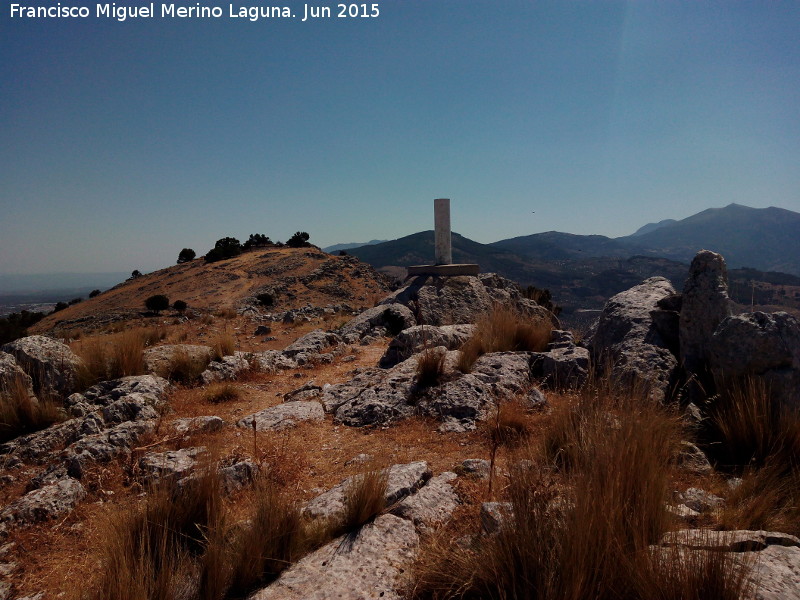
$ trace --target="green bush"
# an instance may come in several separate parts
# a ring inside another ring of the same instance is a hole
[[[161,294],[157,294],[149,297],[145,301],[145,306],[148,310],[156,313],[157,315],[160,311],[168,309],[170,305],[169,300],[165,295]]]
[[[242,246],[238,239],[231,237],[227,237],[217,240],[214,248],[206,253],[205,258],[205,262],[214,262],[237,256],[242,253]]]
[[[195,250],[188,248],[183,248],[178,255],[177,264],[180,264],[192,261],[196,256]]]
[[[298,231],[286,242],[286,246],[294,248],[306,247],[310,246],[309,240],[311,236],[307,233]]]

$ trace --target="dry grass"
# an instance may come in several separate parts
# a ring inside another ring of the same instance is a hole
[[[416,385],[420,388],[432,387],[439,384],[442,380],[444,373],[444,364],[446,353],[437,349],[426,348],[421,354],[416,367]]]
[[[369,471],[354,477],[346,493],[345,510],[341,520],[337,525],[338,532],[349,533],[356,531],[379,515],[386,507],[386,497],[388,478],[388,469]]]
[[[240,399],[240,392],[236,386],[228,382],[217,382],[210,384],[203,394],[203,401],[216,404],[234,401]]]
[[[35,397],[31,397],[23,379],[19,377],[14,377],[5,389],[0,390],[0,443],[4,442],[24,434],[43,429],[57,422],[64,420],[63,412],[58,410],[58,404],[48,399],[37,400]]]
[[[746,590],[745,573],[728,553],[696,553],[676,550],[652,551],[650,546],[659,540],[670,524],[664,506],[670,490],[672,459],[681,434],[676,417],[642,398],[612,397],[584,397],[569,409],[578,413],[562,427],[560,438],[569,451],[569,472],[552,470],[552,455],[542,455],[541,448],[534,447],[513,471],[507,496],[513,507],[508,524],[496,535],[476,538],[471,546],[459,546],[441,541],[425,550],[417,568],[412,598],[559,599],[622,599],[641,600],[653,598],[739,599]],[[583,405],[591,399],[601,406],[593,411]]]
[[[226,356],[231,356],[235,354],[236,343],[233,335],[227,332],[222,332],[217,336],[212,344],[212,360],[219,361]]]
[[[143,353],[146,346],[154,340],[161,339],[162,330],[151,329],[136,329],[123,332],[110,342],[95,341],[95,343],[83,344],[78,348],[78,353],[83,362],[77,373],[78,389],[86,389],[99,382],[127,376],[145,374],[145,367]]]
[[[542,319],[532,319],[508,307],[502,306],[496,306],[492,311],[478,320],[473,336],[462,346],[457,368],[465,373],[471,372],[474,363],[481,355],[493,352],[512,351],[544,351],[550,341],[552,326],[548,320]]]
[[[172,381],[183,384],[191,384],[197,381],[210,362],[210,358],[193,356],[185,349],[179,348],[173,354],[171,358],[166,372],[161,375]]]

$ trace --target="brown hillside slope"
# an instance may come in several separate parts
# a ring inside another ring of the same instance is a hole
[[[298,248],[258,248],[233,258],[207,264],[201,259],[159,270],[136,279],[124,282],[94,298],[86,300],[47,317],[30,330],[31,334],[67,329],[73,326],[90,327],[94,324],[137,317],[145,310],[145,300],[152,295],[165,294],[171,302],[182,299],[193,309],[204,311],[229,310],[256,303],[254,296],[266,292],[271,293],[275,300],[272,306],[264,307],[264,311],[283,311],[309,304],[320,306],[345,303],[355,306],[371,305],[375,298],[385,295],[389,289],[386,278],[370,266],[350,256],[331,256],[314,247]]]

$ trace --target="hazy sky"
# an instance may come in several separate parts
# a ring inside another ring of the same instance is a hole
[[[800,2],[669,1],[383,0],[377,18],[336,18],[336,3],[331,18],[301,22],[305,4],[289,1],[296,19],[229,19],[229,4],[218,3],[224,16],[218,19],[161,19],[159,2],[154,18],[120,21],[95,17],[96,3],[61,0],[63,6],[89,6],[91,18],[11,19],[10,2],[3,0],[0,23],[0,273],[150,270],[173,264],[181,247],[192,247],[201,255],[219,238],[260,232],[282,241],[298,230],[308,231],[317,245],[398,237],[433,227],[433,198],[451,197],[453,229],[481,243],[548,230],[620,236],[648,222],[683,217],[734,202],[755,207],[778,206],[800,212]],[[32,0],[42,6],[55,6],[54,0]]]

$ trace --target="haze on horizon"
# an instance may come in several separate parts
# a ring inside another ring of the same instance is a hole
[[[685,218],[707,208],[737,203],[757,208],[775,206],[800,212],[800,48],[796,42],[800,2],[619,2],[384,0],[375,19],[264,20],[255,23],[239,20],[11,20],[6,4],[0,17],[0,215],[0,273],[109,272],[149,271],[173,264],[183,246],[204,254],[218,238],[259,232],[284,241],[297,230],[307,231],[316,245],[395,238],[432,228],[432,198],[452,198],[454,230],[479,243],[550,230],[615,237],[630,234],[646,223]],[[302,15],[303,3],[289,2]]]

